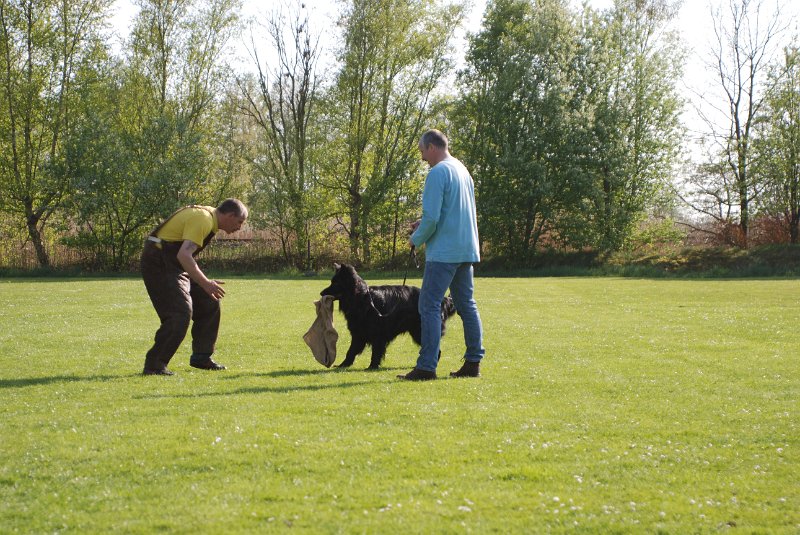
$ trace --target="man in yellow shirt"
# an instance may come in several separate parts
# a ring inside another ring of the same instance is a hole
[[[236,199],[226,199],[217,208],[195,205],[180,209],[152,231],[146,239],[141,259],[142,276],[150,299],[161,321],[153,346],[146,354],[143,375],[174,375],[167,367],[185,337],[190,321],[193,321],[191,367],[207,370],[222,370],[226,368],[212,360],[218,333],[221,313],[219,300],[225,295],[221,281],[208,279],[193,258],[202,251],[219,230],[231,233],[240,229],[249,214],[243,202]]]

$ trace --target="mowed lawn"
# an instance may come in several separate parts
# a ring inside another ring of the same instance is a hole
[[[367,373],[368,355],[360,355],[353,370],[325,369],[314,360],[301,338],[314,319],[314,302],[326,278],[296,280],[234,277],[227,280],[217,358],[230,369],[219,373],[190,369],[188,339],[171,364],[175,377],[141,377],[143,358],[158,323],[139,279],[0,280],[0,532],[254,533],[274,530],[315,533],[537,533],[544,532],[631,533],[797,533],[800,529],[800,280],[654,280],[607,278],[477,278],[476,295],[484,323],[487,354],[480,379],[444,379],[459,366],[464,343],[459,318],[450,320],[437,382],[405,384],[394,377],[412,368],[417,352],[408,336],[390,345],[383,370]],[[336,312],[340,361],[350,342],[342,316]],[[371,279],[369,283],[400,283],[397,279]]]

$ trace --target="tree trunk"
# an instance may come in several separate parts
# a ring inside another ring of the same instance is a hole
[[[350,217],[350,234],[349,238],[351,258],[355,262],[359,259],[360,229],[361,225],[360,214],[361,196],[357,193],[351,196]]]
[[[790,244],[798,244],[798,234],[800,230],[800,204],[798,201],[798,184],[797,180],[791,181],[792,184],[791,189],[789,207],[790,205],[790,219],[789,223],[790,239]]]
[[[370,265],[371,261],[371,244],[369,232],[367,228],[367,223],[368,219],[366,213],[362,219],[362,232],[363,240],[362,238],[363,263],[368,266]]]
[[[41,233],[38,227],[39,218],[35,214],[30,213],[27,218],[27,224],[28,234],[36,252],[39,267],[46,268],[50,267],[50,259],[44,245]]]
[[[608,169],[604,169],[603,187],[604,217],[603,227],[602,230],[604,243],[602,245],[602,249],[609,249],[612,241],[612,223],[613,209],[612,188],[611,183],[607,176],[609,173]]]
[[[739,245],[744,248],[748,247],[749,214],[749,200],[747,196],[747,188],[743,186],[740,190],[740,219],[739,228],[741,233]]]
[[[798,244],[798,236],[800,232],[800,211],[794,208],[792,208],[789,215],[789,222],[790,244]]]

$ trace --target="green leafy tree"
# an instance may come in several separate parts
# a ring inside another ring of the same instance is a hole
[[[75,190],[68,208],[78,229],[77,233],[66,238],[65,243],[88,252],[96,268],[111,269],[127,268],[136,251],[140,249],[144,227],[149,226],[153,218],[162,208],[158,201],[170,195],[170,183],[157,174],[147,173],[147,169],[152,163],[152,155],[157,154],[159,141],[164,139],[164,132],[156,126],[139,129],[130,115],[137,102],[135,96],[142,88],[132,80],[124,78],[124,71],[111,63],[108,70],[96,72],[96,82],[82,92],[86,109],[81,121],[67,141],[67,156]],[[150,146],[143,144],[149,138]]]
[[[470,39],[466,69],[459,75],[464,97],[458,105],[456,145],[475,178],[479,221],[482,239],[490,244],[492,254],[524,262],[534,254],[540,239],[566,204],[574,200],[575,173],[570,161],[571,150],[567,143],[574,113],[570,71],[575,52],[575,37],[571,14],[565,1],[496,0],[488,4],[481,31]]]
[[[224,103],[226,70],[223,59],[224,46],[235,28],[237,3],[226,0],[205,3],[196,10],[189,1],[141,0],[141,9],[134,23],[129,56],[122,61],[109,60],[95,69],[96,83],[83,94],[86,117],[70,141],[69,164],[76,189],[72,205],[78,234],[71,242],[93,252],[99,266],[112,269],[126,269],[141,245],[142,236],[157,222],[182,204],[194,202],[214,204],[227,195],[233,174],[232,160],[220,153],[220,147],[233,148],[230,143],[231,127],[220,110]]]
[[[580,210],[569,213],[570,228],[576,228],[585,220],[584,235],[576,240],[576,245],[587,244],[606,250],[618,249],[645,216],[669,190],[683,133],[680,123],[681,102],[674,87],[681,75],[682,53],[675,36],[665,32],[664,28],[678,9],[673,3],[660,0],[616,0],[613,9],[601,12],[587,10],[584,14],[578,82],[584,128],[578,128],[574,139],[587,193]]]
[[[415,205],[406,202],[419,189],[408,183],[420,179],[417,143],[428,115],[434,90],[451,65],[446,53],[464,9],[456,4],[439,5],[431,0],[351,0],[346,4],[341,21],[344,36],[334,85],[326,96],[326,131],[329,153],[321,165],[321,185],[336,201],[334,216],[348,237],[352,259],[370,263],[372,254],[373,231],[385,230],[394,254],[398,236]]]
[[[3,111],[0,115],[0,188],[3,192],[1,206],[4,211],[24,221],[30,241],[35,249],[39,266],[47,266],[51,263],[44,236],[47,221],[59,210],[70,191],[70,175],[64,171],[64,137],[71,127],[75,92],[87,81],[75,75],[77,67],[93,51],[102,18],[112,0],[0,0],[0,105]]]

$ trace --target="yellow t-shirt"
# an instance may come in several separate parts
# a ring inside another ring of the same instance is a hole
[[[189,240],[201,247],[205,239],[212,231],[216,233],[218,229],[218,221],[215,208],[204,206],[190,206],[178,212],[166,222],[156,234],[158,238],[170,242],[181,242],[185,240]]]

